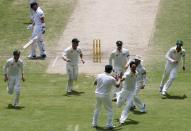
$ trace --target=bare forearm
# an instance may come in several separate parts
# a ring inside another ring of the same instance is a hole
[[[80,59],[83,60],[83,54],[80,54]]]
[[[64,61],[68,61],[69,59],[64,55],[63,54],[62,58]]]

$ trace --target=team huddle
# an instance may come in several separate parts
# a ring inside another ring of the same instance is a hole
[[[138,109],[141,113],[146,113],[146,105],[139,97],[139,92],[144,89],[147,83],[146,69],[143,65],[142,61],[143,61],[142,57],[137,55],[134,56],[130,55],[129,50],[123,47],[123,41],[116,41],[116,48],[111,53],[108,60],[108,64],[105,67],[105,71],[97,76],[94,82],[95,88],[96,103],[95,110],[93,116],[92,125],[93,129],[98,127],[98,120],[102,104],[102,102],[107,112],[107,116],[106,129],[112,129],[116,126],[113,125],[113,119],[112,100],[116,102],[116,106],[120,108],[125,105],[123,110],[119,119],[120,124],[124,124],[128,117],[128,114],[130,110]],[[4,67],[4,80],[7,81],[7,92],[12,95],[15,90],[15,97],[12,104],[8,105],[18,109],[19,106],[20,86],[20,80],[26,81],[23,74],[23,62],[20,58],[20,50],[13,50],[13,58],[8,59]],[[178,68],[182,59],[183,63],[183,70],[185,70],[185,49],[181,46],[183,46],[183,41],[177,39],[176,45],[169,50],[166,55],[166,64],[164,73],[161,82],[159,90],[160,90],[161,94],[165,96],[173,81],[175,80]],[[66,88],[66,92],[69,96],[72,94],[74,87],[73,88],[74,82],[78,77],[78,65],[80,60],[84,65],[85,63],[82,51],[79,47],[79,42],[78,38],[73,38],[71,42],[71,46],[65,49],[63,53],[62,58],[66,63],[66,70],[68,78]],[[45,32],[45,27],[44,14],[43,12],[36,2],[30,3],[32,11],[34,11],[32,16],[33,22],[33,29],[32,38],[36,37],[35,41],[31,45],[31,51],[28,57],[31,59],[36,57],[36,44],[37,42],[40,52],[40,57],[45,58],[47,57],[44,46],[44,42],[43,35]]]

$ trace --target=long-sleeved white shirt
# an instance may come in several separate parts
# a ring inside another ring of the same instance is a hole
[[[14,59],[15,58],[12,58],[8,59],[4,67],[4,74],[7,74],[9,76],[21,76],[21,75],[23,72],[23,62],[20,58],[16,63]]]
[[[175,65],[180,63],[182,57],[183,66],[185,66],[185,51],[186,53],[185,49],[181,48],[183,49],[179,52],[177,52],[176,47],[175,45],[174,47],[170,48],[166,55],[167,62],[170,64],[174,64]],[[174,61],[178,61],[178,63],[173,63]]]
[[[125,80],[123,84],[123,90],[131,91],[135,91],[136,87],[137,73],[137,71],[135,74],[133,73],[129,70],[130,71],[125,72],[123,76],[123,77]]]
[[[106,96],[104,95],[109,95],[113,86],[116,86],[116,81],[111,75],[106,73],[101,73],[103,74],[98,74],[96,78],[96,82],[97,82],[95,93],[101,95]]]
[[[75,51],[72,47],[72,46],[69,47],[64,50],[63,56],[64,56],[72,62],[67,62],[67,64],[72,65],[78,65],[79,61],[80,54],[82,54],[82,52],[80,48],[77,48]]]
[[[118,71],[123,72],[124,70],[124,68],[127,62],[129,56],[129,52],[128,49],[122,48],[123,49],[119,52],[117,49],[113,50],[110,56],[109,60],[109,64],[113,66],[115,71]]]

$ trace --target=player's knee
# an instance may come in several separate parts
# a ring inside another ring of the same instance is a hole
[[[20,95],[20,91],[18,90],[15,91],[15,92],[18,97]]]

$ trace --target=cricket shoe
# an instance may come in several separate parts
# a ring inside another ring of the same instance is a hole
[[[43,54],[39,57],[44,58],[48,57],[45,55],[47,54]]]
[[[140,110],[141,113],[145,113],[146,111],[146,105],[144,103],[143,106]]]
[[[26,57],[30,59],[35,59],[36,57],[36,55],[30,55]]]
[[[109,130],[113,130],[116,126],[106,126],[106,129]]]
[[[161,95],[162,94],[164,96],[168,95],[167,94],[166,91],[162,91]]]
[[[136,108],[136,106],[131,106],[130,109],[130,111],[134,111]]]

